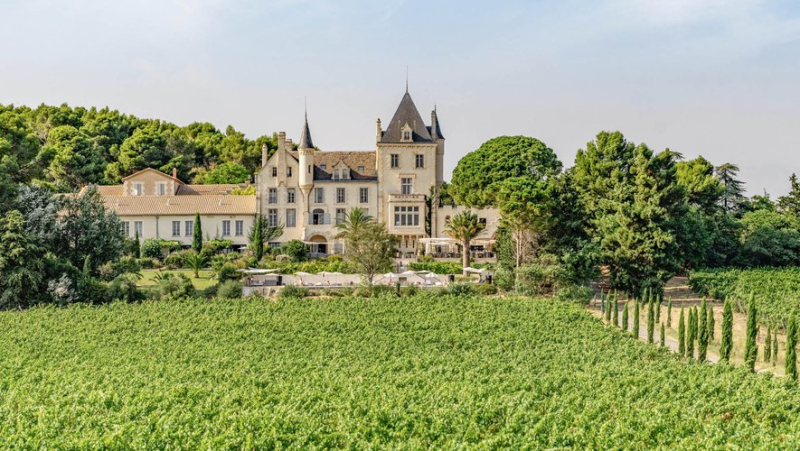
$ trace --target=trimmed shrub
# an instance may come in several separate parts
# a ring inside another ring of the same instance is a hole
[[[226,280],[219,285],[217,289],[216,298],[226,298],[228,299],[239,298],[242,296],[242,285],[239,281],[235,280]]]
[[[442,261],[432,261],[430,262],[413,262],[409,263],[409,269],[415,271],[430,271],[436,274],[460,274],[463,272],[463,268],[461,264],[456,262]]]
[[[472,284],[468,283],[451,283],[447,288],[448,294],[455,296],[468,296],[474,294],[474,289]]]
[[[499,290],[496,285],[488,284],[479,284],[474,287],[476,292],[481,295],[488,296],[497,294]]]
[[[278,293],[277,298],[280,299],[299,299],[308,296],[308,289],[304,287],[297,286],[291,285],[287,285]]]

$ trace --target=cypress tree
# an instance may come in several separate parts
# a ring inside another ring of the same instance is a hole
[[[747,312],[746,341],[745,352],[745,362],[746,366],[750,371],[754,371],[757,354],[757,337],[758,331],[756,306],[754,297],[752,294],[750,300]]]
[[[713,341],[715,337],[715,322],[713,306],[713,302],[710,302],[708,306],[708,332],[709,342]]]
[[[668,303],[667,322],[667,327],[670,327],[671,329],[671,324],[672,304],[672,300],[673,299],[669,298]]]
[[[765,340],[764,349],[764,363],[770,363],[771,354],[772,334],[771,327],[768,326]]]
[[[649,343],[654,343],[654,326],[655,324],[653,300],[651,296],[648,300],[647,325],[647,339]]]
[[[662,301],[660,296],[657,297],[656,312],[656,317],[655,319],[656,323],[661,323],[661,307]]]
[[[613,298],[612,319],[612,321],[615,326],[619,326],[618,297],[616,290],[615,291]]]
[[[613,309],[612,302],[612,298],[610,291],[607,295],[606,309],[605,316],[606,321],[609,322],[611,321],[611,310]]]
[[[193,226],[193,242],[192,247],[195,252],[201,252],[203,244],[202,231],[201,221],[199,213],[196,213]]]
[[[698,339],[698,360],[702,362],[706,361],[708,342],[708,332],[707,309],[705,297],[704,297],[701,304],[698,324],[699,328]]]
[[[797,333],[794,315],[792,315],[789,320],[787,331],[787,342],[785,356],[786,354],[785,363],[785,374],[792,380],[797,380],[796,343]]]
[[[135,236],[133,244],[133,255],[136,259],[141,258],[141,246],[139,234],[138,230],[139,229],[135,230]]]
[[[687,358],[694,359],[694,347],[695,335],[696,321],[694,318],[695,309],[693,307],[689,309],[688,316],[688,320],[686,348],[686,354]]]
[[[250,246],[253,252],[254,257],[256,262],[260,262],[263,256],[264,252],[264,248],[263,243],[264,239],[263,235],[264,219],[262,215],[258,214],[255,219],[254,229],[253,229],[252,233]]]
[[[660,345],[662,348],[665,347],[665,324],[663,323],[661,323],[660,328]]]
[[[679,337],[679,353],[681,356],[685,355],[686,351],[685,341],[686,335],[685,325],[684,310],[682,306],[681,309],[679,319],[678,333]]]
[[[773,367],[776,366],[778,354],[778,338],[777,329],[773,334],[772,356],[772,361]]]
[[[622,330],[626,332],[627,332],[629,325],[629,315],[628,302],[626,301],[624,305],[624,308],[622,314]]]
[[[639,324],[640,318],[639,305],[639,301],[636,299],[634,299],[633,325],[632,331],[634,336],[638,338],[639,334]]]
[[[723,312],[723,318],[721,334],[720,353],[720,360],[727,362],[730,360],[732,348],[732,330],[733,316],[731,302],[727,299],[724,303]]]

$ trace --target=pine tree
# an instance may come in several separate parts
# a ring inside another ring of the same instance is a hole
[[[134,258],[141,258],[141,246],[139,234],[138,230],[139,229],[135,230],[135,236],[133,244],[133,254]]]
[[[624,308],[622,314],[622,330],[626,332],[627,332],[629,325],[629,313],[628,304],[630,304],[626,301],[624,305]]]
[[[708,338],[708,330],[707,309],[705,297],[704,297],[701,303],[698,325],[699,329],[698,334],[698,361],[704,362],[707,356]]]
[[[709,343],[713,341],[715,337],[715,320],[713,306],[713,301],[708,306],[708,331]]]
[[[669,298],[668,303],[667,322],[667,327],[671,327],[672,306],[672,300],[673,299]]]
[[[193,226],[193,239],[192,248],[198,253],[202,251],[203,243],[202,230],[201,221],[199,213],[196,213]]]
[[[615,326],[619,326],[619,314],[618,309],[619,311],[618,302],[618,296],[616,291],[616,289],[613,297],[612,318],[612,322]]]
[[[661,307],[662,301],[660,296],[657,297],[656,312],[656,317],[655,319],[656,323],[660,324],[661,322]]]
[[[639,337],[639,320],[640,322],[639,301],[636,299],[634,299],[633,325],[632,331],[635,337]]]
[[[679,337],[679,353],[682,357],[686,352],[686,342],[685,344],[686,336],[684,312],[683,306],[681,309],[679,319],[678,333]]]
[[[778,357],[778,335],[776,330],[773,334],[772,357],[772,361],[773,367],[776,366],[777,361]]]
[[[654,343],[654,328],[655,324],[654,309],[654,304],[651,296],[648,300],[647,325],[647,339],[649,343]]]
[[[694,317],[695,311],[695,307],[689,308],[688,319],[686,350],[686,354],[687,358],[692,359],[694,358],[694,343],[696,336],[695,334],[696,330],[696,321]]]
[[[789,320],[787,331],[787,342],[785,356],[786,354],[785,363],[785,375],[792,380],[797,380],[797,368],[796,343],[797,335],[795,317],[792,315]]]
[[[727,299],[724,303],[723,314],[720,349],[720,360],[727,362],[730,360],[732,348],[732,338],[733,316],[731,302]]]
[[[754,297],[752,294],[750,300],[747,312],[746,341],[745,352],[745,361],[746,367],[754,372],[757,355],[757,337],[758,331],[756,306]]]
[[[661,323],[660,328],[660,345],[661,347],[665,347],[665,324],[663,323]]]
[[[766,334],[765,342],[764,347],[764,363],[770,363],[771,354],[772,334],[771,327],[768,326]]]

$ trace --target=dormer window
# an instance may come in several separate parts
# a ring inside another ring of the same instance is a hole
[[[133,195],[136,196],[141,196],[144,194],[143,183],[139,182],[135,182],[133,185]]]
[[[156,191],[157,195],[162,196],[166,195],[166,183],[164,182],[158,182],[156,185]]]
[[[320,164],[320,169],[324,171],[326,170],[326,164]]]
[[[358,172],[360,173],[365,171],[365,167],[363,166],[358,166]]]
[[[409,142],[413,141],[412,136],[412,132],[413,132],[411,128],[408,124],[405,124],[401,129],[401,142]]]
[[[335,180],[339,180],[340,176],[340,172],[337,168],[336,170],[335,168],[333,178]]]

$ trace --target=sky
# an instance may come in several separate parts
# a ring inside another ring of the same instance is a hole
[[[553,148],[566,167],[573,165],[576,152],[602,130],[621,130],[629,140],[659,150],[669,148],[689,159],[701,155],[717,165],[727,162],[738,164],[750,195],[769,192],[774,198],[789,191],[788,177],[800,167],[800,4],[788,0],[627,0],[479,1],[231,0],[172,0],[110,1],[0,0],[0,104],[30,105],[67,103],[72,106],[106,106],[141,117],[158,118],[182,125],[205,120],[224,130],[230,124],[252,138],[282,130],[298,141],[306,102],[314,144],[323,150],[374,150],[376,118],[389,121],[404,92],[407,72],[410,92],[424,119],[436,105],[446,141],[445,179],[462,156],[499,135],[533,135]]]

